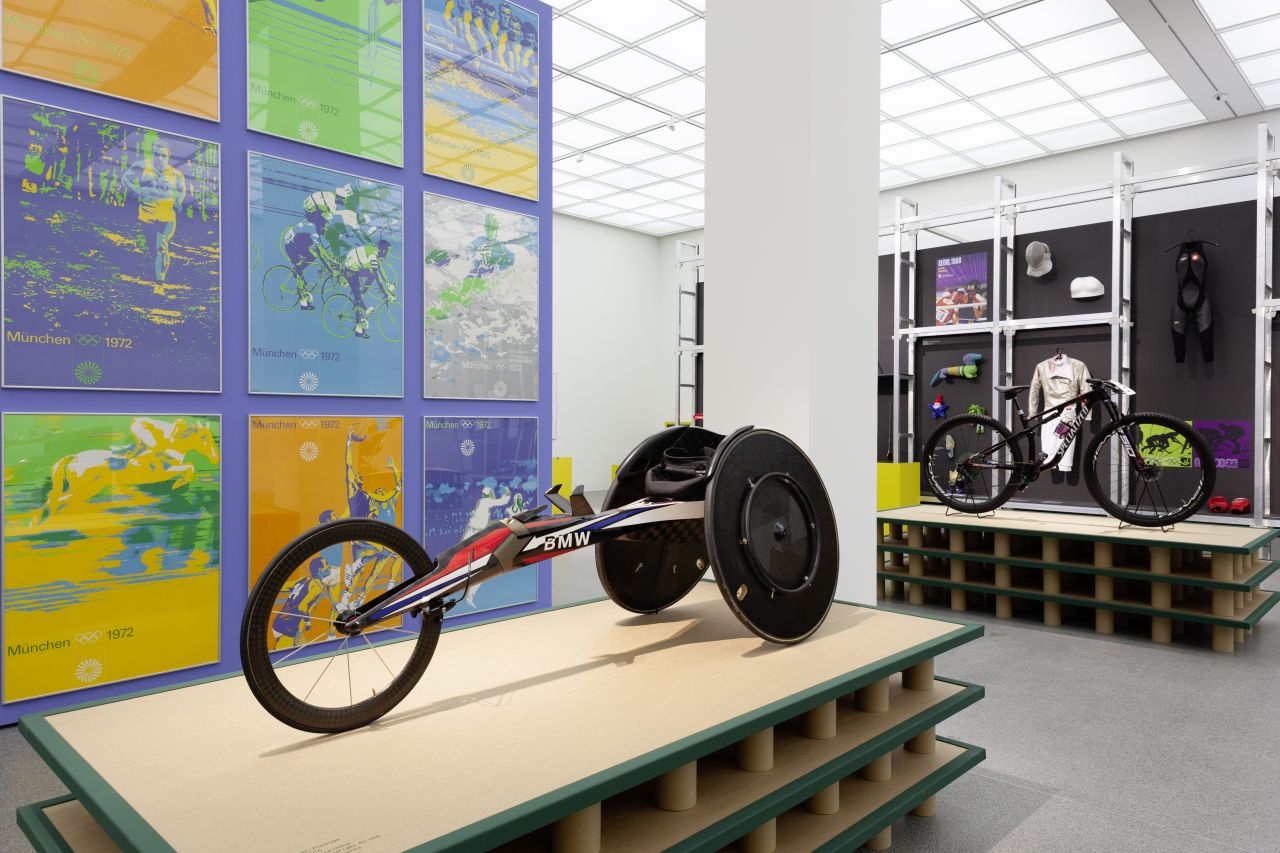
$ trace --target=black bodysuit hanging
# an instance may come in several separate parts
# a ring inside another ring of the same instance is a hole
[[[1203,241],[1184,241],[1177,247],[1178,253],[1175,267],[1178,288],[1176,302],[1172,312],[1172,332],[1175,360],[1178,364],[1186,361],[1186,337],[1189,318],[1194,317],[1204,362],[1212,362],[1214,358],[1212,327],[1212,311],[1206,287],[1207,269],[1208,264],[1203,248]]]

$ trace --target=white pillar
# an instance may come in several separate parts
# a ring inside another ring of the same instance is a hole
[[[842,560],[837,598],[874,604],[875,552],[874,532],[876,447],[879,4],[838,0],[797,0],[783,4],[758,0],[710,0],[707,16],[707,182],[706,411],[708,428],[726,432],[745,424],[771,427],[789,436],[809,453],[827,485],[838,520]]]

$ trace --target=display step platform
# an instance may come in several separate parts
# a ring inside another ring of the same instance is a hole
[[[926,589],[949,590],[950,609],[960,612],[993,599],[997,617],[1011,618],[1015,600],[1041,602],[1044,625],[1061,625],[1063,605],[1092,609],[1097,632],[1114,634],[1116,613],[1149,619],[1152,640],[1168,643],[1190,623],[1212,625],[1213,649],[1232,653],[1280,599],[1280,594],[1260,589],[1261,583],[1280,568],[1280,562],[1263,557],[1263,552],[1280,533],[1280,529],[1210,524],[1182,523],[1169,530],[1124,526],[1107,516],[1004,510],[981,516],[949,512],[942,506],[922,505],[877,514],[880,596],[904,595],[911,604],[926,604]]]
[[[300,733],[273,720],[253,699],[241,675],[21,719],[21,731],[71,791],[71,796],[18,809],[19,823],[38,850],[218,851],[263,849],[317,853],[423,850],[717,850],[732,845],[746,851],[887,848],[893,822],[909,812],[932,815],[937,791],[982,760],[983,749],[935,737],[935,725],[982,698],[983,688],[933,676],[933,657],[980,636],[982,627],[837,602],[820,630],[801,644],[783,647],[760,641],[736,620],[714,584],[703,583],[678,604],[659,614],[637,617],[604,600],[445,633],[423,680],[394,711],[368,728],[330,737]],[[368,651],[352,655],[352,666],[379,666]],[[407,644],[380,644],[384,658]]]

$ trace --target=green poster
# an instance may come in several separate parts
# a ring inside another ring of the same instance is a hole
[[[248,104],[250,129],[398,166],[403,164],[402,48],[403,36],[400,4],[377,0],[345,0],[320,4],[307,0],[250,0],[248,7]]]
[[[1141,434],[1141,445],[1140,450],[1142,457],[1162,467],[1181,468],[1191,468],[1193,463],[1193,450],[1183,437],[1156,424],[1144,424],[1140,424]]]

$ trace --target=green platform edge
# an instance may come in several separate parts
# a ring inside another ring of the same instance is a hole
[[[969,583],[927,576],[915,576],[904,573],[881,571],[877,573],[879,579],[1003,596],[1108,610],[1233,628],[1252,629],[1273,608],[1280,602],[1280,593],[1268,590],[1258,590],[1268,596],[1247,616],[1242,619],[1162,609],[1119,601],[1105,601],[1076,596],[1045,593],[1011,587],[997,587],[993,585]]]
[[[75,800],[74,796],[68,794],[17,808],[17,824],[38,853],[73,853],[72,849],[66,842],[44,812],[46,808]]]
[[[1222,580],[1193,578],[1186,576],[1154,574],[1148,570],[1110,567],[1099,567],[1073,562],[1053,562],[1017,557],[998,557],[987,553],[964,552],[885,544],[876,546],[881,553],[893,553],[924,556],[975,563],[1010,565],[1047,570],[1107,576],[1147,582],[1215,589],[1228,589],[1236,591],[1249,591],[1257,588],[1265,580],[1280,569],[1280,560],[1273,561],[1244,581]]]
[[[1112,535],[1102,537],[1055,531],[1050,535],[1027,530],[1001,527],[997,524],[982,525],[952,520],[964,518],[966,514],[960,513],[936,519],[923,520],[895,518],[889,515],[877,514],[876,523],[904,526],[949,528],[986,533],[1006,533],[1011,535],[1081,541],[1103,542],[1134,545],[1145,547],[1162,547],[1207,550],[1226,553],[1249,553],[1267,544],[1280,535],[1280,527],[1266,529],[1244,546],[1210,547],[1201,542],[1171,539],[1154,545],[1149,539]],[[1053,512],[1045,512],[1046,522],[1052,518]],[[1136,528],[1153,531],[1158,528]]]
[[[620,765],[409,850],[432,851],[463,845],[495,845],[509,841],[768,727],[983,636],[983,625],[934,616],[924,616],[877,605],[837,601],[869,609],[876,609],[957,625],[950,633],[853,671]],[[121,849],[141,853],[171,853],[174,849],[53,728],[46,718],[77,710],[241,676],[238,672],[140,691],[98,702],[77,703],[64,708],[25,715],[19,719],[19,732]],[[531,613],[509,616],[456,628],[460,630],[606,600],[598,598]]]

